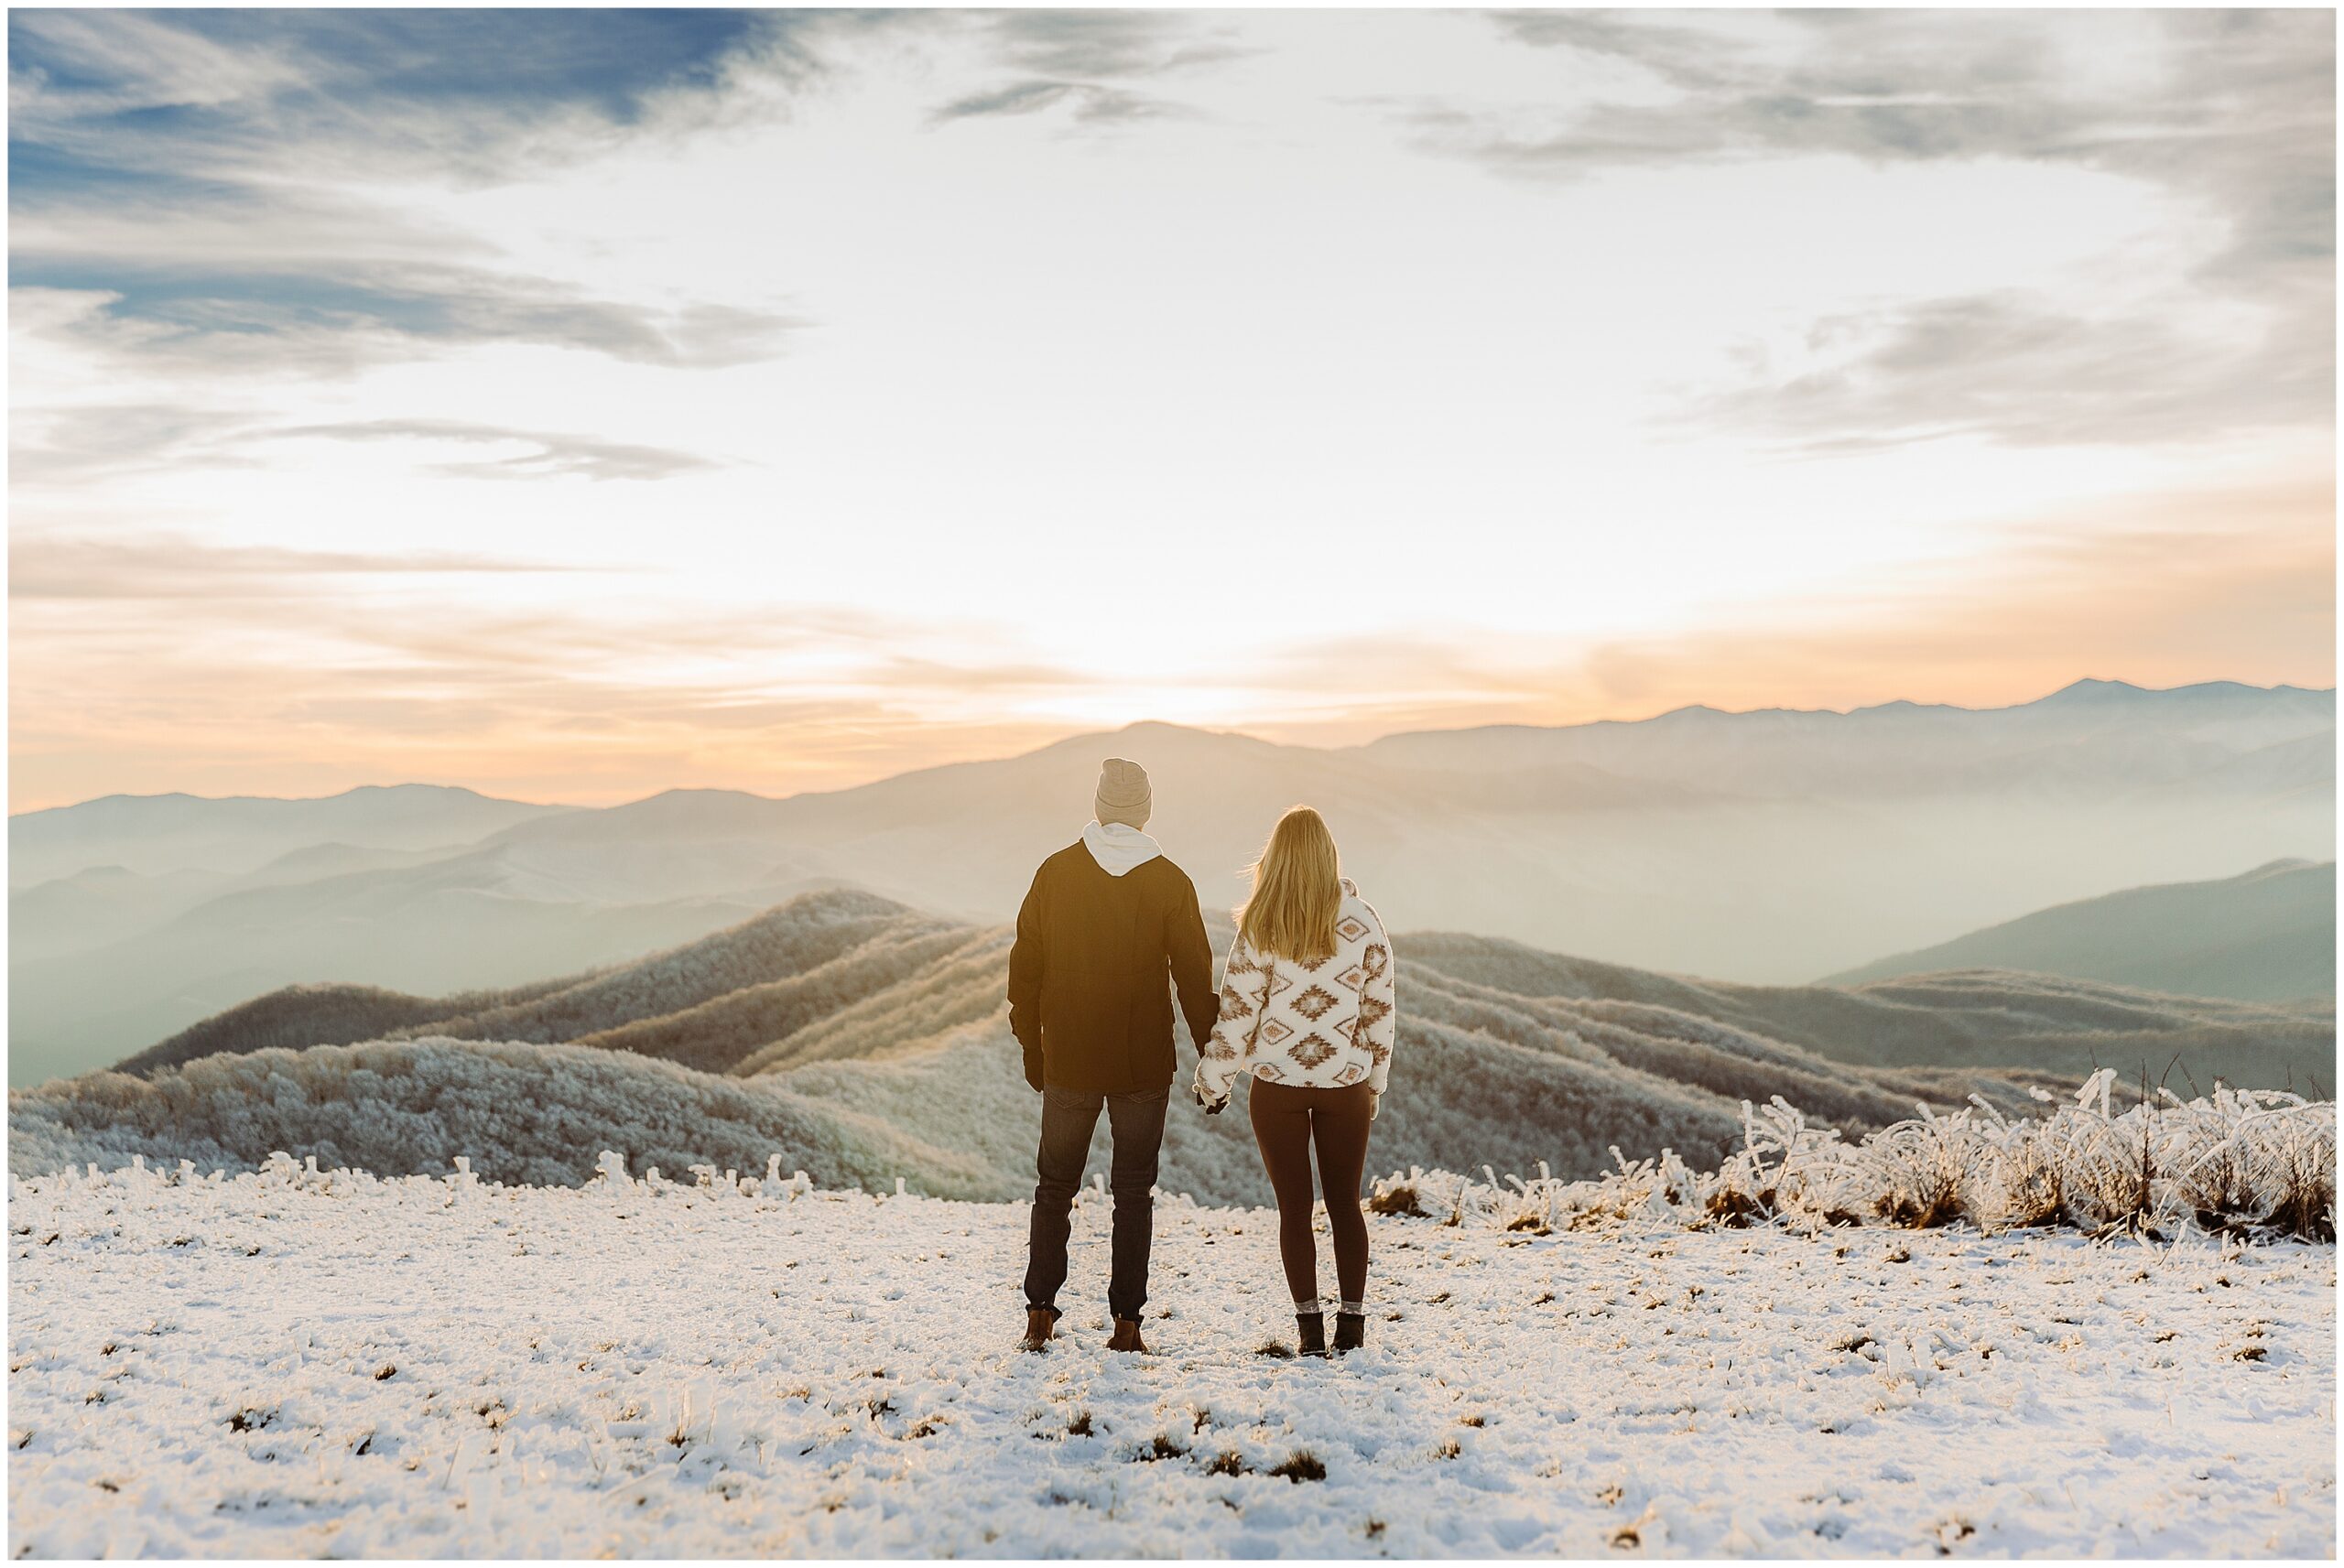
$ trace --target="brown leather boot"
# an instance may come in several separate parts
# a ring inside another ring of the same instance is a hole
[[[1037,1352],[1047,1350],[1049,1340],[1053,1337],[1056,1314],[1045,1308],[1029,1308],[1026,1333],[1018,1346],[1022,1351]]]
[[[1115,1321],[1115,1328],[1107,1347],[1111,1350],[1145,1354],[1149,1351],[1143,1339],[1139,1322],[1134,1319],[1118,1317]]]

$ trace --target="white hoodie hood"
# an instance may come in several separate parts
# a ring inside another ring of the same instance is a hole
[[[1161,849],[1152,836],[1122,823],[1102,824],[1094,819],[1084,827],[1081,839],[1096,862],[1111,875],[1120,877],[1162,854]]]

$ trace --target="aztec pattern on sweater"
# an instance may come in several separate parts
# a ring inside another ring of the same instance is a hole
[[[1381,919],[1345,878],[1333,956],[1313,964],[1256,951],[1242,934],[1233,941],[1224,968],[1217,1022],[1199,1064],[1194,1085],[1209,1102],[1222,1101],[1240,1073],[1295,1087],[1340,1087],[1365,1079],[1377,1095],[1384,1090],[1396,1028],[1396,991],[1394,956]]]

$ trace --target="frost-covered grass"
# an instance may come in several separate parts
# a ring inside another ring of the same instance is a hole
[[[1376,1209],[1526,1230],[1584,1229],[1632,1220],[1694,1227],[1779,1222],[1804,1228],[1876,1223],[1923,1229],[1961,1219],[1986,1230],[2064,1224],[2098,1236],[2122,1231],[2160,1239],[2211,1235],[2336,1239],[2337,1107],[2278,1090],[2228,1089],[2187,1101],[2163,1090],[2116,1109],[2113,1071],[2103,1069],[2042,1118],[2007,1118],[1985,1101],[1942,1117],[1917,1106],[1918,1115],[1849,1143],[1778,1098],[1763,1109],[1743,1103],[1744,1145],[1712,1173],[1696,1173],[1672,1152],[1633,1163],[1613,1149],[1617,1172],[1597,1180],[1501,1178],[1485,1165],[1485,1179],[1417,1168],[1374,1183]]]
[[[256,1176],[118,1173],[15,1182],[11,1200],[9,1542],[12,1555],[1184,1554],[2329,1554],[2336,1529],[2333,1246],[2092,1239],[2072,1230],[1704,1228],[1634,1214],[1579,1233],[1377,1217],[1370,1348],[1336,1364],[1262,1353],[1292,1333],[1268,1213],[1160,1202],[1147,1358],[1102,1351],[1107,1204],[1087,1197],[1078,1216],[1066,1337],[1044,1357],[1015,1353],[1024,1206],[814,1192],[771,1171],[751,1181],[505,1189],[458,1177],[378,1180],[277,1162]]]

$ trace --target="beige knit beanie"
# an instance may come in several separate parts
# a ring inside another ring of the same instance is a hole
[[[1123,758],[1109,758],[1103,762],[1095,797],[1095,816],[1102,824],[1121,822],[1136,829],[1145,827],[1152,810],[1152,792],[1147,773],[1139,764]]]

